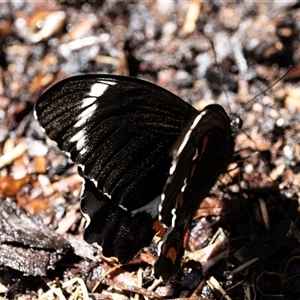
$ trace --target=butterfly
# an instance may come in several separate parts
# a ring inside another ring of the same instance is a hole
[[[172,279],[179,271],[193,215],[216,181],[219,175],[226,170],[233,156],[234,138],[231,120],[221,105],[214,104],[209,105],[199,112],[185,101],[157,85],[135,78],[113,75],[90,74],[71,77],[58,82],[44,92],[35,105],[35,116],[46,133],[78,166],[80,175],[84,178],[84,187],[81,199],[81,210],[87,221],[84,239],[89,243],[96,243],[102,247],[103,255],[109,257],[117,257],[122,264],[132,259],[142,248],[149,245],[155,235],[161,236],[158,246],[158,257],[155,263],[155,276],[166,282]]]

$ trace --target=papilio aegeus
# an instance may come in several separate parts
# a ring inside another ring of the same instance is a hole
[[[232,158],[234,142],[229,116],[220,105],[209,105],[199,112],[183,100],[164,89],[145,81],[127,77],[108,75],[82,75],[65,79],[55,84],[40,97],[35,106],[36,117],[48,136],[79,165],[79,170],[86,183],[81,202],[81,209],[88,222],[84,237],[87,242],[101,245],[105,256],[116,256],[121,263],[129,262],[142,247],[149,245],[154,235],[163,229],[163,235],[158,246],[158,256],[155,266],[155,275],[168,282],[179,270],[185,246],[185,236],[188,231],[193,216],[200,203],[208,194],[220,174],[225,171]]]

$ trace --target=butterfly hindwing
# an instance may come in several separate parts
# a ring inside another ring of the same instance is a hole
[[[225,171],[232,157],[233,147],[229,117],[221,106],[217,105],[209,105],[195,117],[191,121],[182,135],[178,138],[172,151],[173,159],[169,177],[165,186],[162,196],[162,201],[160,205],[159,218],[168,228],[159,245],[158,258],[155,267],[155,273],[157,277],[162,277],[164,281],[170,280],[179,270],[186,242],[185,239],[194,215],[201,202],[208,194],[221,172]]]
[[[157,210],[152,212],[144,210],[133,212],[129,212],[122,209],[118,206],[112,203],[105,195],[101,193],[89,179],[85,179],[85,187],[81,201],[81,210],[87,220],[91,220],[84,233],[84,239],[89,243],[97,243],[102,247],[104,256],[109,257],[117,257],[121,263],[125,263],[132,259],[140,249],[149,245],[156,232],[153,227],[157,219]],[[159,206],[154,204],[154,208]]]
[[[170,175],[164,188],[163,195],[163,200],[161,204],[160,219],[168,228],[171,224],[171,212],[177,202],[175,199],[179,199],[181,194],[187,193],[191,190],[195,197],[199,197],[203,199],[203,190],[202,183],[210,189],[215,182],[219,174],[225,170],[232,156],[233,150],[233,142],[231,134],[231,129],[229,117],[223,108],[219,105],[215,104],[207,106],[192,119],[186,127],[184,132],[179,137],[175,143],[171,151],[172,159],[172,165],[170,169]],[[194,172],[199,170],[201,178],[195,177],[198,173]],[[209,181],[213,182],[210,186]]]

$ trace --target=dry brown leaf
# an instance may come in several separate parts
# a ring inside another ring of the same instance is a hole
[[[20,190],[22,186],[26,184],[29,180],[28,174],[22,178],[15,179],[13,176],[9,175],[6,176],[4,176],[0,177],[0,194],[5,195],[3,196],[9,197],[16,196],[17,194]]]

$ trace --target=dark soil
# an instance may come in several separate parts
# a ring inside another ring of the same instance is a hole
[[[232,3],[173,1],[50,1],[13,1],[1,2],[0,11],[0,297],[11,299],[127,299],[161,298],[202,299],[300,299],[300,234],[299,230],[300,170],[300,44],[300,11],[298,2]],[[153,273],[156,251],[156,244],[142,250],[129,264],[122,266],[113,259],[105,258],[94,248],[83,241],[84,224],[79,205],[81,180],[74,165],[43,133],[33,115],[34,104],[44,90],[58,80],[78,73],[106,73],[133,76],[153,82],[173,92],[199,109],[211,103],[219,103],[230,113],[235,113],[245,122],[236,139],[235,157],[226,174],[222,175],[208,198],[203,201],[195,217],[182,269],[175,279],[167,285],[154,279]]]

